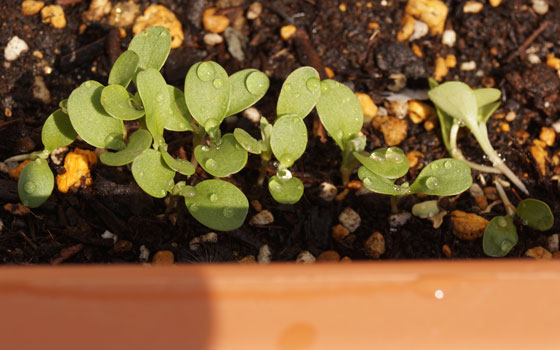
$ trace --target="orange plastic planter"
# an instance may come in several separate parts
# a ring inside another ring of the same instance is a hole
[[[0,340],[4,349],[315,349],[559,349],[560,340],[556,338],[558,302],[560,287],[560,261],[502,261],[465,262],[388,262],[308,265],[280,264],[266,266],[250,265],[190,265],[163,267],[139,266],[47,267],[14,267],[0,269]]]

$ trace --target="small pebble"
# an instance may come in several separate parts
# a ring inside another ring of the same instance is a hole
[[[555,57],[553,54],[548,54],[547,56],[546,65],[556,70],[560,70],[560,58]]]
[[[282,39],[286,41],[290,39],[295,33],[297,29],[294,25],[287,25],[282,27],[281,26],[280,34]]]
[[[332,236],[335,241],[341,242],[345,240],[349,235],[350,231],[342,225],[338,224],[332,227]]]
[[[537,55],[533,53],[529,54],[527,58],[529,62],[529,63],[534,64],[540,64],[541,62],[541,60],[538,55]]]
[[[339,261],[342,263],[351,263],[352,261],[352,259],[350,257],[346,256],[344,257]]]
[[[474,1],[467,1],[464,6],[463,8],[463,12],[466,13],[478,13],[482,10],[484,6],[482,3]]]
[[[511,111],[506,114],[505,119],[506,121],[510,122],[514,121],[517,117],[516,113],[512,111]]]
[[[463,62],[460,67],[461,70],[464,71],[472,71],[476,69],[476,62],[474,61],[469,61],[467,62]]]
[[[542,15],[546,14],[548,12],[549,8],[548,2],[545,0],[533,0],[533,9],[537,14]]]
[[[381,255],[385,253],[386,249],[385,240],[383,236],[380,232],[374,232],[370,236],[365,243],[365,250],[367,255],[372,258],[376,259],[380,258]]]
[[[249,8],[246,15],[247,19],[251,20],[255,20],[256,19],[261,15],[263,8],[261,3],[259,2],[253,2],[249,7]]]
[[[152,259],[152,264],[157,265],[172,265],[174,262],[174,253],[168,250],[163,250],[156,253],[155,253]]]
[[[0,221],[0,233],[2,233],[4,226],[4,224],[1,218]]]
[[[406,156],[409,162],[409,168],[414,168],[419,164],[419,160],[420,158],[424,158],[425,156],[424,154],[416,150],[414,150],[407,153],[406,152]]]
[[[453,234],[460,239],[467,240],[473,240],[477,238],[482,237],[486,228],[488,224],[488,220],[478,215],[472,213],[468,213],[458,210],[456,210],[451,213],[451,218],[453,226]]]
[[[552,259],[552,253],[540,246],[539,246],[529,249],[525,252],[525,256],[533,258],[538,260],[547,259]]]
[[[113,253],[117,254],[121,254],[129,252],[133,249],[133,243],[127,240],[119,240],[114,243],[112,250]]]
[[[149,259],[150,252],[149,250],[145,245],[141,245],[139,249],[140,250],[139,259],[140,262],[147,262]]]
[[[177,18],[174,13],[163,5],[150,5],[144,12],[142,16],[138,17],[135,21],[132,30],[134,34],[138,34],[147,28],[153,26],[163,26],[169,30],[172,39],[171,46],[172,49],[180,47],[184,39],[184,33],[181,22]]]
[[[92,0],[89,7],[87,11],[82,14],[84,21],[94,21],[99,22],[104,17],[110,13],[112,8],[112,4],[110,0]]]
[[[413,17],[409,15],[406,14],[402,17],[401,22],[401,29],[397,34],[397,40],[400,41],[404,41],[409,39],[413,33],[414,31],[415,21]]]
[[[418,124],[422,122],[431,117],[436,115],[435,109],[427,104],[419,101],[413,100],[408,100],[408,115],[411,120],[414,124]]]
[[[450,29],[443,31],[442,39],[442,43],[447,46],[452,47],[455,45],[456,41],[456,33],[454,30]]]
[[[333,250],[328,250],[323,252],[317,257],[317,262],[337,262],[341,259],[339,253]]]
[[[560,247],[560,243],[559,234],[554,234],[550,236],[549,236],[547,240],[547,249],[551,252],[553,253],[559,251]]]
[[[101,233],[101,238],[105,239],[109,239],[113,240],[113,243],[116,243],[118,236],[107,230],[102,234]]]
[[[338,191],[337,190],[336,186],[328,182],[324,182],[320,184],[320,190],[319,197],[328,202],[329,202],[333,201],[336,196]]]
[[[242,116],[254,123],[259,123],[261,117],[261,113],[255,107],[251,107],[246,109],[242,112]]]
[[[255,264],[257,262],[255,256],[251,255],[249,255],[242,258],[243,259],[238,260],[238,263],[243,264]]]
[[[419,20],[415,20],[414,23],[414,30],[412,34],[408,40],[413,41],[421,38],[428,34],[429,30],[429,28],[427,24]]]
[[[228,17],[223,15],[216,15],[216,8],[209,8],[203,12],[202,18],[202,22],[205,30],[214,33],[220,33],[224,32],[229,25],[230,21]]]
[[[195,237],[189,241],[189,249],[193,251],[197,251],[200,246],[200,240],[201,242],[200,236],[196,236],[198,237]]]
[[[401,212],[403,213],[393,214],[389,217],[389,221],[390,227],[400,227],[404,225],[412,218],[412,214],[409,212]]]
[[[540,140],[533,140],[533,145],[528,148],[530,152],[533,157],[542,176],[546,176],[546,172],[547,168],[546,164],[549,156],[547,150],[544,148],[545,144]]]
[[[271,252],[269,246],[266,244],[260,247],[257,260],[258,260],[258,263],[263,264],[267,264],[271,263]]]
[[[546,127],[542,127],[539,135],[539,139],[544,142],[548,147],[552,146],[555,142],[555,132],[553,128]]]
[[[407,79],[405,75],[401,73],[398,73],[394,74],[390,74],[388,78],[392,81],[391,84],[387,85],[387,89],[394,92],[398,92],[402,90],[406,87],[407,81]]]
[[[376,116],[378,111],[378,107],[375,104],[372,99],[368,94],[359,92],[355,92],[355,95],[358,99],[362,108],[362,110],[364,117],[364,122],[368,122],[369,121]]]
[[[309,251],[303,251],[299,253],[296,259],[296,263],[300,263],[309,264],[313,263],[317,260],[316,259]]]
[[[438,56],[435,61],[435,67],[434,72],[432,76],[436,81],[441,82],[446,75],[448,74],[449,70],[448,65],[447,67],[446,60],[442,57]]]
[[[8,43],[4,50],[4,58],[8,61],[13,61],[17,59],[22,53],[26,52],[29,48],[26,42],[17,36],[13,36]]]
[[[374,128],[379,130],[383,134],[385,142],[387,146],[396,146],[406,139],[408,132],[408,123],[405,119],[401,119],[396,117],[387,117],[389,116],[381,117],[378,112],[378,116],[372,120],[372,124]]]
[[[259,200],[254,199],[256,200],[251,200],[251,206],[258,212],[262,211],[262,205]]]
[[[45,104],[49,104],[51,101],[51,97],[50,92],[48,89],[42,76],[35,76],[34,81],[32,88],[33,96]]]
[[[361,221],[361,219],[358,213],[351,208],[347,207],[339,214],[338,218],[341,224],[347,229],[351,232],[355,232],[360,225]]]
[[[43,1],[25,0],[21,3],[22,14],[27,16],[29,15],[33,15],[39,13],[44,6],[45,4]]]
[[[249,224],[255,226],[267,225],[273,223],[274,221],[274,217],[272,213],[268,210],[262,210],[250,219]]]
[[[50,5],[42,8],[41,13],[43,23],[49,23],[55,28],[60,29],[66,27],[66,20],[63,9],[60,5]]]
[[[119,2],[114,5],[112,9],[108,18],[108,23],[113,26],[119,28],[121,37],[122,38],[126,37],[126,31],[123,29],[132,25],[140,13],[140,6],[133,1],[135,0],[129,0],[125,2]]]
[[[428,25],[431,34],[434,35],[442,34],[448,12],[448,8],[444,2],[440,0],[409,0],[405,9],[406,14],[415,17]]]
[[[502,2],[502,0],[489,0],[489,2],[492,7],[496,7],[500,5]]]
[[[456,55],[450,54],[446,56],[445,59],[446,66],[449,68],[455,68],[457,63]]]
[[[203,39],[206,45],[210,46],[214,46],[223,42],[224,39],[223,38],[220,34],[214,33],[208,33],[206,34],[205,34]]]
[[[362,182],[358,180],[351,180],[347,185],[348,189],[350,189],[356,191],[362,188]]]

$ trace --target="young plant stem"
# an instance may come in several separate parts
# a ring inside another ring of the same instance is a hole
[[[392,195],[390,199],[391,211],[392,214],[397,214],[399,213],[398,204],[401,198],[401,196]]]
[[[497,178],[493,181],[496,186],[496,188],[500,197],[509,216],[514,217],[516,213],[516,209],[515,208],[509,200],[501,184],[501,179]]]
[[[345,186],[349,183],[351,175],[353,171],[357,164],[357,160],[352,153],[354,149],[352,148],[348,148],[343,150],[342,155],[342,163],[340,168],[342,180],[343,185]]]
[[[199,145],[201,145],[203,141],[206,134],[204,128],[200,127],[197,129],[193,130],[193,150]],[[195,156],[194,151],[192,154],[191,162],[194,166],[196,168],[198,164],[198,162]]]
[[[266,175],[268,164],[270,160],[270,155],[265,155],[265,153],[261,154],[261,165],[259,171],[259,177],[257,182],[259,186],[262,186],[266,177]]]
[[[450,152],[452,157],[458,160],[465,162],[472,169],[482,172],[497,174],[501,174],[501,171],[493,167],[486,166],[472,162],[466,159],[457,145],[457,139],[458,131],[460,127],[457,121],[454,122],[450,130],[449,140],[451,149]]]

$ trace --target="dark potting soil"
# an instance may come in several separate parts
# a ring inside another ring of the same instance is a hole
[[[446,76],[445,80],[461,80],[474,87],[496,87],[502,91],[505,101],[496,114],[517,113],[508,131],[500,128],[503,119],[491,118],[488,125],[491,142],[512,170],[522,178],[534,198],[547,202],[556,216],[560,211],[558,181],[552,179],[560,170],[551,160],[560,150],[557,143],[549,148],[545,175],[540,172],[529,148],[544,126],[550,127],[558,118],[560,80],[555,70],[542,63],[529,63],[528,53],[533,53],[544,63],[548,53],[560,57],[560,3],[552,0],[546,15],[535,14],[531,1],[507,0],[495,9],[486,3],[480,13],[463,13],[464,1],[444,1],[450,9],[445,26],[457,33],[457,41],[453,48],[442,44],[440,35],[427,35],[412,42],[396,40],[407,1],[350,1],[344,2],[328,0],[284,1],[261,1],[264,10],[257,20],[248,20],[244,17],[251,2],[247,0],[193,1],[160,0],[182,21],[185,37],[182,47],[172,51],[162,71],[167,82],[182,88],[185,74],[192,64],[201,60],[216,60],[230,73],[252,67],[264,71],[271,79],[269,93],[255,106],[271,121],[275,116],[276,99],[283,81],[292,70],[304,65],[314,66],[325,79],[327,66],[335,73],[335,79],[371,96],[377,105],[381,106],[395,74],[405,75],[408,89],[427,89],[427,77],[432,76],[436,58],[454,54],[458,63]],[[390,212],[389,197],[375,194],[359,195],[352,188],[342,200],[326,202],[318,196],[321,182],[328,181],[344,192],[339,173],[341,153],[333,141],[312,132],[315,111],[307,119],[310,137],[306,153],[294,166],[292,172],[303,180],[306,193],[296,205],[278,205],[265,189],[256,185],[260,158],[251,155],[247,167],[228,179],[242,189],[250,201],[257,200],[274,215],[274,223],[260,227],[248,225],[248,220],[258,212],[251,206],[245,225],[235,231],[219,233],[217,243],[203,243],[198,250],[189,250],[189,241],[211,231],[190,217],[181,199],[153,199],[138,188],[127,168],[115,168],[97,164],[92,171],[93,185],[65,195],[56,191],[44,205],[23,216],[0,208],[0,262],[13,264],[44,263],[105,263],[138,262],[142,244],[153,254],[161,250],[173,251],[176,262],[212,262],[235,261],[249,255],[257,255],[262,244],[268,244],[275,261],[293,261],[300,252],[307,250],[316,256],[329,249],[355,260],[368,259],[363,244],[374,231],[384,235],[386,246],[382,259],[423,259],[446,258],[441,247],[448,245],[454,258],[483,258],[481,239],[466,241],[454,237],[450,216],[446,215],[440,228],[434,229],[430,221],[412,217],[404,226],[391,228],[388,219]],[[82,14],[90,5],[86,0],[63,6],[68,25],[62,30],[41,22],[41,15],[22,16],[21,1],[2,0],[0,4],[0,47],[4,47],[15,34],[26,41],[30,49],[15,61],[0,65],[0,96],[4,116],[0,118],[0,159],[41,149],[40,133],[43,122],[81,82],[91,79],[106,83],[111,64],[131,39],[130,28],[125,39],[119,38],[118,31],[102,23],[83,23]],[[242,62],[230,55],[226,42],[213,46],[204,44],[201,17],[203,9],[214,6],[237,23],[247,41]],[[424,164],[447,155],[438,126],[429,131],[407,119],[408,137],[399,145],[406,153],[415,150],[423,153],[419,165],[411,169],[406,180],[412,181]],[[358,212],[362,220],[354,239],[341,243],[331,238],[331,228],[338,223],[338,215],[347,206]],[[560,232],[557,221],[552,229],[543,233],[518,225],[519,242],[508,256],[521,257],[528,248],[546,244],[548,235]],[[18,203],[17,183],[4,173],[0,173],[0,204]],[[172,153],[192,155],[190,135],[169,132],[165,135]],[[445,200],[445,209],[472,212],[476,204],[468,192]],[[482,162],[484,157],[473,138],[466,132],[460,138],[461,149],[468,158]],[[367,150],[385,146],[383,135],[369,124],[362,129],[368,140]],[[224,133],[240,126],[257,136],[258,127],[244,117],[223,124]],[[33,85],[40,76],[50,93],[50,103],[33,98]],[[286,42],[280,38],[280,27],[293,23],[300,31]],[[400,209],[408,210],[422,199],[412,196],[401,200]],[[186,181],[194,184],[210,176],[200,170]],[[474,181],[492,183],[491,176],[473,171]],[[486,218],[504,214],[504,206],[496,205]],[[522,197],[512,188],[506,191],[515,205]],[[475,70],[460,70],[460,63],[476,62]],[[118,236],[118,240],[100,238],[106,230]],[[82,141],[71,146],[92,149]],[[144,10],[151,1],[137,1]],[[412,49],[413,44],[423,53],[421,58]],[[268,171],[273,175],[274,167],[271,162]],[[53,164],[54,172],[62,170]],[[529,137],[519,137],[525,131]]]

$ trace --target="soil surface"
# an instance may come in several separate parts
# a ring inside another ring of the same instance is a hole
[[[558,143],[543,147],[547,155],[542,171],[530,149],[545,127],[551,128],[558,119],[560,79],[556,70],[546,64],[548,55],[560,56],[560,3],[551,0],[546,14],[536,14],[531,1],[505,0],[496,8],[482,0],[483,8],[479,13],[464,13],[465,1],[444,1],[449,9],[445,28],[456,31],[455,46],[442,45],[442,36],[428,34],[414,40],[397,41],[407,1],[357,1],[307,0],[261,1],[262,12],[257,19],[246,19],[250,0],[188,1],[161,0],[181,21],[186,38],[180,48],[173,49],[162,71],[168,83],[182,88],[186,71],[199,60],[216,60],[231,74],[242,68],[259,68],[270,77],[272,87],[256,108],[271,121],[275,116],[276,99],[283,81],[291,71],[306,64],[316,67],[325,78],[328,70],[355,91],[367,93],[377,105],[392,113],[387,97],[396,80],[406,77],[406,89],[427,90],[427,78],[433,75],[436,59],[454,54],[457,62],[443,80],[461,80],[474,87],[495,87],[503,91],[503,104],[488,123],[490,141],[512,170],[523,179],[533,198],[547,202],[556,215],[560,214]],[[380,259],[484,258],[481,238],[469,242],[455,237],[449,214],[438,229],[430,221],[412,217],[403,226],[391,227],[389,197],[360,191],[359,184],[329,203],[319,197],[321,182],[331,182],[343,193],[339,170],[342,154],[333,141],[313,131],[314,112],[307,119],[310,138],[306,152],[291,171],[305,182],[305,194],[296,205],[278,205],[266,190],[256,185],[260,158],[251,155],[246,168],[228,180],[240,187],[251,201],[257,200],[275,216],[272,225],[252,226],[247,223],[258,211],[251,205],[245,225],[232,232],[219,232],[217,242],[202,243],[195,251],[188,246],[192,239],[211,231],[189,216],[182,200],[151,198],[136,186],[129,169],[96,165],[92,170],[93,185],[65,195],[56,190],[45,204],[23,215],[5,206],[18,203],[17,184],[5,171],[0,174],[0,261],[7,264],[68,263],[114,263],[148,261],[160,250],[172,251],[175,262],[212,262],[235,261],[251,255],[257,257],[262,246],[268,244],[274,261],[294,261],[300,252],[308,250],[316,257],[329,249],[353,260],[370,259],[363,244],[376,231],[383,235],[386,248]],[[26,42],[30,49],[13,62],[3,60],[0,69],[0,159],[42,149],[40,134],[43,122],[80,83],[91,78],[105,84],[112,61],[127,47],[132,35],[129,27],[125,39],[104,20],[86,23],[81,15],[89,8],[89,1],[62,1],[67,23],[62,30],[41,22],[41,14],[23,16],[20,1],[4,0],[0,2],[0,48],[4,48],[15,34]],[[405,152],[420,151],[419,161],[406,176],[410,182],[427,162],[448,156],[436,121],[433,130],[404,116],[408,135],[399,145]],[[211,47],[205,43],[201,16],[204,9],[212,7],[228,17],[244,42],[244,60],[231,56],[229,40]],[[507,257],[522,257],[528,248],[547,245],[548,236],[560,232],[558,219],[551,230],[541,233],[518,224],[519,242]],[[468,191],[458,196],[439,200],[443,208],[478,214],[488,219],[505,213],[503,205],[495,205],[489,213],[482,213]],[[335,241],[330,233],[341,212],[350,206],[362,217],[360,227],[344,242]],[[191,156],[192,148],[190,135],[169,132],[165,135],[172,154]],[[486,160],[469,132],[461,133],[460,144],[465,157],[482,163]],[[386,146],[383,133],[366,123],[363,130],[368,140],[367,151]],[[258,125],[241,116],[223,124],[224,133],[240,126],[257,136]],[[474,180],[483,188],[493,186],[493,176],[473,171]],[[289,41],[280,38],[280,28],[291,24],[299,30]],[[413,204],[425,199],[410,195],[399,203],[400,210],[409,211]],[[36,97],[38,80],[43,80],[51,98],[42,101]],[[513,187],[505,190],[514,205],[525,196]],[[200,169],[186,181],[192,185],[210,176]],[[153,2],[137,1],[142,11]],[[79,141],[69,147],[92,148]],[[117,237],[101,238],[107,230]],[[51,165],[54,172],[61,172],[60,166]],[[271,162],[268,173],[275,173]]]

